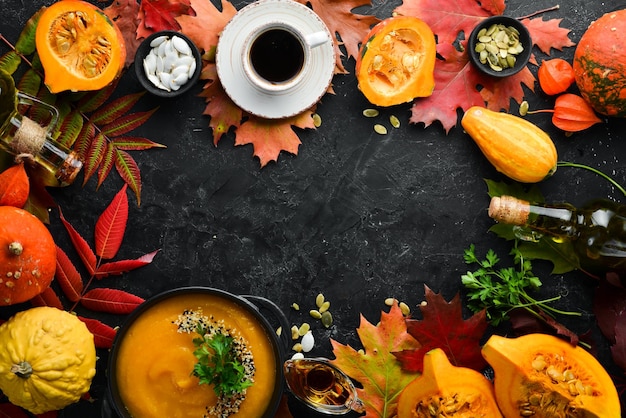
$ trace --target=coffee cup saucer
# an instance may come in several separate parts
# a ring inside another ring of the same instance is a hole
[[[317,103],[329,88],[335,69],[335,52],[331,34],[322,20],[309,8],[292,0],[260,0],[242,8],[226,26],[220,36],[216,53],[216,61],[218,77],[227,95],[243,110],[255,116],[270,119],[278,119],[294,116],[310,108]],[[244,60],[248,59],[243,52],[250,34],[258,27],[266,24],[270,25],[278,21],[287,22],[300,30],[304,36],[322,31],[327,32],[329,41],[311,49],[309,62],[302,70],[302,74],[298,82],[284,90],[271,90],[260,88],[246,74],[244,68]]]

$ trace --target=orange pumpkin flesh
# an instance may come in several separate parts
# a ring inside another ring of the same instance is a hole
[[[482,417],[497,418],[502,416],[495,401],[493,385],[487,378],[478,372],[468,368],[453,366],[442,349],[437,348],[430,351],[424,356],[424,362],[423,373],[404,388],[399,397],[397,412],[397,418],[412,418],[438,416],[457,417]]]
[[[356,64],[356,72],[359,88],[365,96],[372,104],[380,106],[391,106],[408,102],[417,97],[426,97],[432,94],[434,87],[434,68],[436,56],[436,47],[434,34],[428,25],[420,19],[406,16],[396,16],[384,20],[377,24],[368,34],[362,44]]]
[[[36,32],[36,46],[45,74],[45,84],[53,94],[66,90],[77,91],[98,90],[111,83],[122,71],[126,55],[126,49],[122,35],[118,27],[96,6],[80,0],[60,0],[44,10],[38,22]]]
[[[507,338],[495,335],[489,339],[482,349],[483,356],[495,371],[495,395],[502,414],[507,418],[525,416],[536,418],[559,417],[582,417],[597,418],[620,417],[620,403],[616,389],[609,375],[595,358],[581,347],[575,347],[560,338],[545,334],[530,334],[515,338]]]
[[[622,36],[626,28],[626,10],[619,10],[605,14],[591,24],[582,36],[576,48],[573,61],[573,66],[576,83],[582,95],[592,106],[599,113],[609,116],[626,117],[626,60],[624,53],[626,46],[626,37]]]
[[[24,302],[39,294],[49,286],[54,276],[56,267],[56,248],[53,238],[44,224],[32,214],[22,209],[10,206],[0,206],[0,307]]]

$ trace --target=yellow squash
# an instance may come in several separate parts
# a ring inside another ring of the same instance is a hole
[[[464,129],[476,143],[489,162],[500,172],[512,179],[524,183],[535,183],[541,181],[555,172],[557,164],[557,150],[549,135],[537,126],[523,118],[502,112],[496,112],[480,106],[474,106],[466,111],[461,122]]]
[[[36,307],[18,313],[0,326],[0,339],[2,346],[0,353],[0,389],[8,398],[10,402],[36,414],[61,409],[77,401],[88,391],[95,372],[96,354],[93,336],[82,321],[70,313],[51,307]]]

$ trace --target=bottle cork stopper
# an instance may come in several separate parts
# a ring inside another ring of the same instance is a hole
[[[510,196],[503,195],[505,196],[493,197],[491,200],[488,212],[489,216],[498,222],[513,225],[525,225],[528,220],[530,210],[530,206],[529,202]]]

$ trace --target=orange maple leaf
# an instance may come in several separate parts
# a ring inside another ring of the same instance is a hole
[[[203,68],[201,79],[208,80],[199,96],[204,97],[207,104],[203,113],[205,115],[211,116],[209,126],[212,128],[214,145],[217,145],[222,136],[232,127],[237,128],[240,126],[243,116],[243,112],[229,97],[223,89],[217,75],[217,71],[215,63],[209,62]]]
[[[301,143],[292,126],[304,129],[306,128],[315,129],[312,117],[315,108],[313,108],[289,118],[272,120],[273,119],[265,119],[252,116],[246,121],[240,125],[236,132],[235,145],[253,144],[254,150],[254,155],[260,159],[261,167],[263,167],[271,161],[277,161],[280,152],[284,150],[297,156],[299,146]]]
[[[177,21],[181,27],[181,32],[188,37],[202,50],[206,52],[210,51],[217,46],[219,35],[226,25],[232,18],[236,14],[237,10],[229,1],[221,1],[222,8],[221,12],[211,1],[203,0],[191,0],[190,4],[196,16],[184,15],[177,17]]]
[[[366,411],[365,418],[389,418],[395,416],[397,408],[397,399],[399,394],[405,386],[418,376],[418,374],[402,370],[399,363],[392,353],[405,350],[417,350],[420,346],[419,342],[407,333],[405,319],[396,302],[390,309],[389,313],[381,312],[381,319],[378,325],[371,324],[361,315],[360,327],[356,330],[366,353],[362,354],[353,348],[330,339],[336,359],[331,361],[349,376],[360,383],[363,387],[357,389],[357,394],[364,404]]]
[[[368,33],[371,26],[377,23],[380,20],[374,16],[354,14],[352,10],[361,6],[371,6],[370,0],[297,0],[304,5],[310,4],[312,8],[320,17],[324,22],[332,34],[339,34],[347,53],[347,58],[357,58],[359,51],[359,45]],[[334,39],[334,45],[336,60],[336,73],[346,74],[348,72],[345,68],[342,61],[343,54],[339,47],[339,44],[336,37]]]

